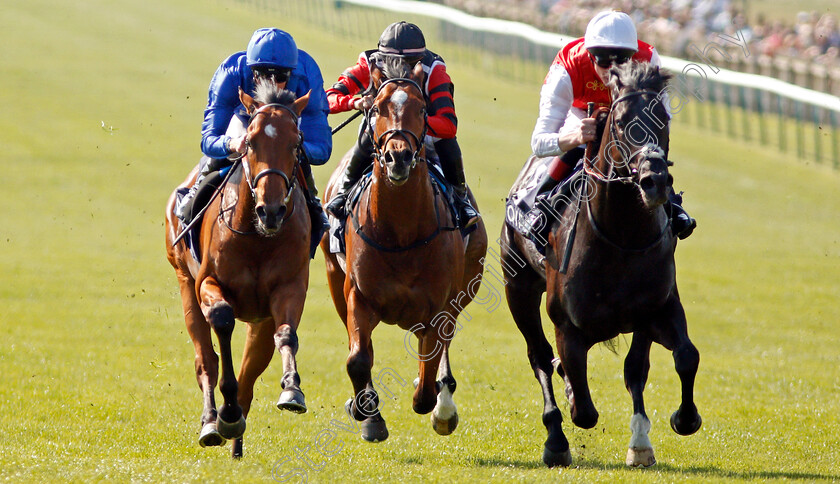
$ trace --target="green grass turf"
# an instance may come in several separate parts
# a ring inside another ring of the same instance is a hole
[[[590,351],[590,385],[601,419],[591,431],[566,425],[574,460],[572,469],[544,469],[540,460],[544,432],[539,389],[528,365],[523,341],[504,306],[472,306],[451,352],[462,426],[449,438],[435,435],[426,417],[412,413],[410,385],[390,384],[396,396],[382,404],[392,437],[375,446],[342,432],[339,452],[327,459],[308,449],[315,471],[298,458],[335,419],[343,420],[342,406],[352,390],[344,368],[346,337],[327,294],[322,255],[315,257],[300,339],[299,366],[310,412],[302,416],[277,412],[280,374],[276,361],[257,384],[246,439],[246,458],[235,463],[224,449],[200,449],[196,443],[201,400],[193,376],[192,346],[184,327],[175,279],[164,255],[162,210],[167,196],[198,159],[199,126],[210,76],[223,57],[244,47],[254,28],[281,25],[319,61],[328,84],[376,39],[348,39],[285,16],[233,2],[95,0],[67,2],[11,0],[0,9],[0,84],[2,167],[0,251],[0,375],[0,479],[12,481],[110,481],[192,482],[270,481],[275,463],[288,459],[277,471],[304,469],[310,482],[394,481],[521,482],[632,482],[840,480],[836,464],[840,455],[840,338],[836,327],[840,314],[840,174],[755,144],[743,144],[676,119],[671,145],[677,188],[687,191],[685,205],[700,222],[698,232],[678,247],[678,277],[693,340],[702,354],[695,395],[705,424],[695,436],[679,437],[669,429],[668,418],[680,400],[671,354],[655,346],[646,400],[659,465],[643,471],[624,468],[631,404],[622,382],[623,358],[599,346]],[[451,64],[468,175],[494,241],[502,223],[504,196],[526,157],[537,104],[538,86],[507,82]],[[417,367],[404,348],[402,331],[382,325],[375,333],[376,372],[390,367],[410,383]],[[355,129],[347,128],[335,138],[335,157],[350,147]],[[322,187],[335,162],[314,170]],[[235,332],[235,358],[238,364],[243,330]],[[431,46],[446,57],[447,45]],[[502,290],[496,282],[483,290]]]

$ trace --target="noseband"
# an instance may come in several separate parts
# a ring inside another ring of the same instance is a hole
[[[370,131],[374,154],[381,166],[385,166],[385,160],[383,148],[391,139],[397,136],[402,137],[410,146],[414,140],[416,148],[413,154],[410,168],[413,169],[417,162],[425,161],[420,155],[427,130],[427,114],[424,109],[423,130],[419,138],[413,131],[393,128],[385,131],[378,137],[374,139],[375,129],[371,122],[373,115],[372,108],[365,111],[366,123]],[[384,81],[379,87],[376,94],[377,98],[385,86],[391,83],[404,82],[409,84],[414,87],[423,95],[423,91],[419,84],[413,80],[408,78],[392,78]]]

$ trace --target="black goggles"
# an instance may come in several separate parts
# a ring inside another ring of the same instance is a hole
[[[252,68],[255,77],[266,79],[271,79],[277,83],[287,82],[290,79],[291,69],[283,68],[257,66]]]
[[[635,52],[628,50],[608,50],[598,51],[590,50],[589,53],[590,57],[596,65],[602,68],[608,68],[612,65],[621,65],[627,62],[635,53]]]

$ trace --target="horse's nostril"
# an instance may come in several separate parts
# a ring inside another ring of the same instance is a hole
[[[640,187],[644,190],[649,190],[654,188],[655,184],[651,177],[645,177],[640,180]]]
[[[266,212],[265,207],[264,205],[258,205],[255,209],[256,213],[259,218],[259,219],[264,220],[266,216]]]

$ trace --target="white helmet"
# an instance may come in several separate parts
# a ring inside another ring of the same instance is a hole
[[[634,24],[631,18],[626,13],[614,11],[604,11],[599,13],[591,19],[587,26],[584,38],[584,47],[587,49],[602,47],[609,48],[632,49],[635,53],[638,49],[637,32]]]

